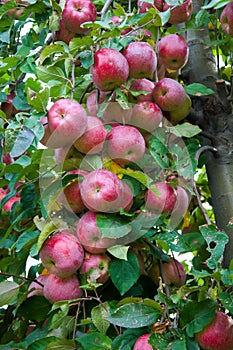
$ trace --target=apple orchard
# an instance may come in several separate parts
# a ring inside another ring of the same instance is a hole
[[[81,0],[1,0],[0,15],[0,104],[0,138],[1,173],[0,182],[0,349],[40,350],[44,349],[121,350],[233,350],[233,141],[232,98],[233,2],[229,0],[149,0],[145,1]]]

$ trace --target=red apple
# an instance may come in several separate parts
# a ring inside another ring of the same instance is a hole
[[[36,282],[37,281],[39,282],[44,285],[47,280],[47,279],[49,275],[48,274],[46,275],[40,275],[35,279],[36,281],[33,281],[29,286],[28,290],[28,294],[27,296],[28,298],[33,296],[36,295],[43,295],[43,286]]]
[[[108,280],[109,276],[108,267],[109,263],[111,260],[107,255],[103,254],[99,255],[89,254],[88,255],[84,260],[82,265],[80,269],[80,274],[85,275],[87,282],[91,282],[104,283]]]
[[[11,210],[13,205],[15,202],[19,202],[20,200],[21,199],[17,196],[14,196],[8,200],[4,205],[2,209],[4,210],[2,211],[9,211]]]
[[[129,66],[127,61],[125,57],[118,51],[114,49],[110,48],[102,48],[95,53],[94,58],[94,64],[91,68],[90,71],[92,75],[92,79],[97,88],[103,91],[110,91],[116,88],[121,86],[128,78],[129,74]]]
[[[187,95],[182,85],[178,82],[170,78],[164,78],[157,82],[156,84],[152,94],[154,99],[154,100],[163,111],[171,111],[176,109],[181,106],[187,97]]]
[[[176,71],[181,68],[187,63],[189,51],[188,44],[186,40],[180,35],[176,34],[169,34],[165,36],[159,41],[157,46],[158,52],[159,61],[163,64],[166,69],[168,69]]]
[[[146,78],[153,79],[157,66],[157,58],[156,54],[151,45],[146,42],[131,42],[125,48],[123,53],[128,62],[129,66],[129,78]]]
[[[15,96],[15,94],[16,93],[12,92],[7,95],[7,99],[6,101],[1,103],[1,110],[5,113],[7,118],[11,118],[16,112],[16,110],[14,106],[13,105],[13,100]],[[9,1],[10,0],[6,0],[5,2]]]
[[[121,125],[113,128],[108,134],[106,140],[106,151],[109,157],[121,165],[125,165],[130,163],[139,161],[145,153],[145,141],[142,135],[138,130],[138,129],[132,126],[127,126]]]
[[[64,10],[63,8],[62,15],[62,20],[66,28],[70,31],[79,34],[83,34],[87,33],[88,29],[89,28],[82,28],[82,24],[86,22],[93,22],[96,20],[97,12],[96,8],[92,1],[90,0],[66,0]]]
[[[151,350],[153,349],[151,345],[148,342],[148,340],[151,335],[152,334],[145,334],[141,336],[137,339],[137,340],[134,345],[133,350]]]
[[[69,45],[69,43],[76,35],[75,33],[67,29],[64,24],[62,20],[60,20],[60,26],[59,30],[55,32],[55,40],[59,41],[63,41],[64,42],[68,45]]]
[[[87,117],[85,109],[76,101],[63,98],[58,100],[53,104],[48,113],[48,123],[49,129],[52,133],[50,138],[48,142],[52,144],[56,143],[60,145],[57,148],[66,146],[70,145],[71,146],[76,139],[83,135],[86,129],[87,125]]]
[[[74,299],[79,298],[82,296],[82,290],[80,287],[80,283],[76,275],[73,275],[66,278],[62,278],[52,274],[50,274],[47,279],[45,283],[43,291],[44,297],[50,301],[52,303],[64,300],[70,300]]]
[[[233,37],[233,2],[229,2],[224,8],[222,12],[220,17],[220,21],[222,28],[226,33],[232,37]]]
[[[84,257],[84,252],[82,246],[76,237],[67,230],[61,230],[56,233],[47,239],[42,246],[40,253],[40,258],[44,266],[47,270],[53,274],[63,278],[70,276],[74,273],[79,269],[83,261]]]
[[[101,152],[107,133],[107,131],[102,121],[98,118],[94,116],[90,116],[88,117],[87,118],[87,127],[83,135],[74,142],[74,145],[76,149],[82,153],[89,154],[96,154],[100,152]]]
[[[176,24],[186,22],[190,17],[191,16],[193,7],[192,6],[192,0],[186,0],[182,5],[174,7],[175,6],[169,5],[165,2],[164,6],[163,7],[163,11],[165,11],[169,9],[170,8],[171,10],[170,17],[168,22],[172,24]]]
[[[98,254],[103,253],[107,250],[106,249],[116,244],[116,240],[115,239],[107,238],[103,238],[101,237],[101,233],[97,225],[96,216],[97,214],[93,212],[89,211],[84,214],[80,219],[77,225],[77,236],[79,240],[82,244],[84,246],[85,250],[93,254]]]
[[[152,189],[148,189],[146,193],[145,200],[145,206],[148,211],[159,213],[170,213],[174,208],[177,198],[175,191],[171,185],[165,182],[154,182],[152,185],[159,194],[156,194]]]
[[[90,115],[96,116],[99,108],[99,105],[103,103],[105,100],[108,93],[110,93],[111,92],[100,91],[99,89],[98,95],[96,90],[93,90],[87,97],[86,104]],[[97,102],[97,95],[99,100]]]
[[[139,13],[145,13],[147,10],[148,9],[153,7],[153,5],[149,3],[139,0],[137,4],[139,9]],[[155,7],[161,12],[163,9],[163,2],[165,1],[161,0],[154,0],[154,7]]]
[[[132,110],[131,108],[127,108],[125,109],[121,107],[120,103],[116,102],[109,102],[105,110],[102,119],[103,117],[104,122],[108,124],[109,123],[114,122],[119,123],[124,125],[130,123],[131,116],[132,114]]]
[[[135,103],[143,101],[152,101],[152,92],[155,86],[154,82],[151,81],[147,79],[143,78],[144,79],[135,79],[131,84],[129,90],[138,92],[141,91],[145,91],[149,93],[147,94],[142,94],[135,96],[134,97],[131,93],[129,97],[130,101]]]
[[[10,153],[6,153],[2,155],[2,162],[7,165],[11,164],[13,162],[13,158],[11,157]]]
[[[170,220],[174,225],[174,222],[179,222],[187,211],[188,210],[190,199],[187,190],[186,190],[182,187],[178,185],[176,189],[176,197],[177,197],[175,205],[171,215]]]
[[[195,339],[200,347],[204,350],[233,350],[233,319],[228,316],[222,312],[217,311],[215,316],[212,322],[205,327],[202,331],[196,334]]]
[[[131,123],[134,126],[141,129],[151,133],[152,132],[158,127],[162,120],[163,116],[161,109],[158,107],[156,103],[148,101],[143,101],[145,102],[140,102],[135,105],[132,112]]]
[[[169,262],[162,262],[161,266],[163,275],[166,283],[168,285],[172,285],[176,287],[180,287],[185,284],[186,280],[186,273],[182,264],[177,260],[173,258],[171,258]],[[152,279],[155,284],[158,285],[159,283],[160,271],[159,266],[157,262],[155,262],[152,266],[148,272],[148,276]]]

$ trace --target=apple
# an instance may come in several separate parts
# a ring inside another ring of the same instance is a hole
[[[153,7],[157,8],[160,12],[163,11],[163,2],[165,1],[161,0],[154,0],[154,6],[152,4],[139,0],[137,3],[139,9],[139,13],[145,13],[147,10],[148,9]]]
[[[15,19],[19,19],[21,15],[22,15],[25,10],[26,9],[22,6],[19,5],[24,4],[25,6],[29,4],[28,2],[23,2],[20,0],[16,0],[17,6],[17,8],[13,8],[7,11],[7,15],[11,18]],[[2,0],[2,3],[5,3],[9,1],[10,0]]]
[[[50,301],[52,303],[64,300],[70,300],[74,299],[79,298],[82,296],[82,290],[80,287],[80,283],[76,275],[72,275],[66,278],[62,278],[57,276],[53,274],[49,274],[47,279],[45,283],[43,291],[44,297]]]
[[[4,153],[2,156],[2,162],[7,165],[11,164],[13,162],[13,158],[11,157],[10,153]]]
[[[70,31],[74,33],[80,34],[84,34],[88,32],[88,28],[82,28],[82,24],[86,22],[94,22],[96,19],[97,15],[97,11],[95,6],[91,0],[66,0],[64,10],[63,8],[62,15],[62,20],[66,28]]]
[[[189,51],[188,44],[186,40],[180,35],[176,34],[169,34],[161,38],[157,45],[158,54],[159,62],[164,65],[165,68],[168,69],[176,71],[181,68],[187,63]]]
[[[192,102],[189,96],[187,95],[185,100],[184,101],[178,108],[174,110],[169,112],[169,121],[174,125],[175,125],[182,120],[186,118],[189,114],[191,110],[192,104]]]
[[[111,129],[107,135],[106,142],[106,152],[109,157],[113,160],[122,165],[124,165],[135,162],[139,161],[145,153],[145,141],[142,135],[136,127],[130,126],[119,125]]]
[[[174,209],[177,198],[176,193],[174,189],[171,185],[166,182],[155,182],[151,184],[151,189],[148,189],[145,196],[145,207],[148,211],[158,213],[170,213]],[[154,186],[155,187],[155,190],[159,192],[159,194],[156,193],[152,190]]]
[[[127,60],[129,65],[129,78],[146,78],[153,79],[157,66],[157,56],[154,50],[151,45],[146,42],[131,42],[125,47],[123,54]]]
[[[101,104],[105,101],[106,97],[110,92],[101,91],[99,90],[97,94],[97,90],[93,90],[87,97],[86,103],[87,107],[88,110],[90,115],[96,116],[99,108],[99,104]],[[97,95],[98,97],[98,102],[97,99]]]
[[[94,64],[91,66],[90,71],[92,75],[92,79],[97,88],[103,91],[111,91],[115,89],[125,83],[128,78],[129,74],[129,65],[127,59],[123,55],[123,54],[116,50],[111,48],[102,48],[97,51],[94,56]]]
[[[6,98],[6,101],[1,103],[1,110],[5,113],[7,118],[10,119],[16,112],[16,110],[14,106],[13,105],[13,100],[15,96],[15,94],[16,93],[12,92],[8,94]],[[10,0],[5,1],[6,2]]]
[[[68,175],[70,174],[74,174],[81,175],[80,178],[71,181],[71,183],[66,186],[63,191],[59,196],[59,199],[64,206],[65,206],[67,210],[71,211],[77,214],[82,212],[85,208],[85,206],[82,200],[80,192],[80,184],[82,181],[82,176],[86,176],[88,173],[84,171],[80,170],[72,170],[67,173]]]
[[[163,117],[162,111],[161,110],[156,103],[148,101],[144,101],[136,104],[133,109],[132,114],[131,121],[131,125],[136,126],[136,127],[151,133],[151,132],[155,131],[161,122]]]
[[[222,312],[216,311],[215,317],[211,323],[206,326],[203,330],[195,335],[195,339],[199,346],[204,350],[233,350],[233,320],[229,316]]]
[[[153,97],[154,100],[163,111],[171,111],[176,109],[181,106],[187,97],[187,95],[182,85],[178,82],[170,78],[164,78],[162,79],[156,83],[154,89],[152,93]]]
[[[168,22],[172,24],[176,24],[186,22],[190,17],[192,13],[193,8],[192,5],[192,0],[185,0],[182,5],[174,7],[175,6],[170,5],[165,2],[163,7],[163,11],[165,11],[169,9],[170,8],[171,9],[170,16]]]
[[[107,250],[106,249],[116,244],[116,240],[111,238],[103,238],[101,237],[101,233],[97,225],[97,218],[96,220],[97,213],[96,213],[89,211],[82,215],[82,216],[78,222],[77,226],[77,230],[76,233],[79,240],[85,249],[87,251],[93,254],[98,254],[103,253]]]
[[[151,81],[145,78],[141,79],[135,79],[131,84],[129,90],[132,91],[140,92],[141,91],[145,91],[149,93],[147,94],[140,94],[136,96],[133,96],[133,94],[130,94],[129,98],[130,102],[135,103],[143,101],[152,101],[152,92],[155,86],[154,82]]]
[[[148,343],[148,340],[151,335],[151,334],[148,333],[143,335],[138,338],[134,345],[133,350],[153,350],[152,346]]]
[[[221,14],[220,19],[221,26],[224,31],[229,35],[232,37],[233,37],[233,3],[231,2],[229,2],[224,8]]]
[[[105,169],[97,169],[86,175],[83,181],[80,185],[81,197],[85,206],[91,211],[104,212],[118,212],[122,208],[127,208],[132,199],[127,194],[128,190],[120,179],[112,172]]]
[[[103,147],[104,141],[106,137],[107,133],[107,131],[102,121],[98,118],[93,116],[89,116],[88,118],[87,116],[87,126],[86,130],[82,136],[77,139],[74,143],[74,146],[79,152],[87,154],[95,154],[101,152]]]
[[[79,272],[81,273],[79,274],[85,275],[86,281],[90,283],[91,282],[104,283],[108,280],[109,276],[108,268],[109,262],[112,260],[105,254],[88,254],[86,258],[84,260]]]
[[[168,285],[172,285],[176,287],[180,287],[185,284],[186,280],[186,273],[183,266],[177,259],[173,258],[171,258],[169,262],[162,262],[161,266],[163,275],[165,280],[164,282]],[[153,263],[149,271],[148,270],[148,275],[157,286],[159,283],[160,271],[159,266],[157,262],[156,262],[154,263]]]
[[[36,295],[43,295],[43,286],[36,282],[37,281],[44,285],[47,280],[47,279],[49,275],[47,274],[43,275],[41,274],[29,285],[28,290],[28,294],[27,296],[28,298],[33,296]]]
[[[60,20],[60,25],[59,30],[55,32],[55,40],[59,41],[63,41],[64,42],[68,45],[69,45],[69,43],[76,35],[75,33],[67,29],[64,24],[62,20]]]
[[[181,186],[177,185],[176,192],[176,198],[177,198],[170,218],[171,222],[173,222],[181,219],[187,211],[188,210],[190,199],[187,190],[186,190]]]
[[[76,237],[67,230],[64,229],[57,232],[48,238],[43,244],[39,254],[42,263],[47,270],[51,273],[60,277],[64,278],[70,276],[74,273],[79,269],[83,261],[84,257],[84,252],[82,246]]]
[[[66,146],[62,148],[58,148],[54,149],[54,158],[57,164],[65,162],[64,161],[69,159],[73,157],[75,152],[75,150],[74,146]]]
[[[74,141],[84,134],[87,126],[87,115],[85,110],[82,105],[77,102],[73,100],[63,98],[58,100],[53,104],[48,113],[48,125],[51,132],[51,136],[48,141],[52,143],[54,142],[59,143],[59,147],[63,147],[68,145],[72,145]]]
[[[130,123],[131,116],[132,114],[132,110],[131,108],[127,108],[125,109],[121,107],[120,103],[116,102],[109,102],[104,112],[102,117],[105,123],[108,123],[106,124],[113,122],[119,123],[124,125]]]
[[[20,202],[20,198],[18,196],[14,196],[12,197],[4,204],[2,209],[4,210],[2,211],[10,211],[15,202]]]

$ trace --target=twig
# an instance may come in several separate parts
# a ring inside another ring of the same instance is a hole
[[[0,272],[0,276],[1,275],[9,277],[12,277],[20,279],[24,281],[29,281],[34,282],[38,284],[43,287],[45,286],[40,282],[35,279],[31,278],[29,278],[13,274],[2,272]]]
[[[103,20],[108,10],[111,5],[111,2],[112,4],[113,0],[107,0],[104,5],[101,11],[101,21]]]

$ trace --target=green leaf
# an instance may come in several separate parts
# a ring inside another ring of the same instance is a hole
[[[104,319],[108,316],[108,314],[107,310],[109,307],[108,303],[106,301],[104,304],[106,308],[106,309],[105,309],[102,304],[100,304],[92,308],[91,312],[91,316],[93,324],[94,324],[98,331],[104,334],[106,334],[107,331],[110,325],[110,323]]]
[[[107,249],[108,252],[115,257],[122,260],[126,260],[127,262],[127,257],[128,251],[130,247],[128,246],[121,245],[117,245],[112,247],[111,247]]]
[[[42,112],[47,113],[46,108],[49,101],[49,90],[47,87],[42,90],[42,91],[36,93],[36,95],[32,98],[30,98],[28,102],[29,102],[31,106],[33,106],[36,111],[38,112]]]
[[[17,283],[9,281],[5,281],[0,283],[0,307],[10,304],[17,298],[20,286]]]
[[[221,302],[224,307],[229,310],[229,311],[233,316],[233,293],[223,292],[219,294],[218,293],[218,298]]]
[[[39,236],[37,245],[37,249],[39,252],[42,246],[45,241],[49,236],[51,234],[55,231],[56,231],[57,227],[54,223],[55,222],[50,222],[46,224],[45,225],[42,230]]]
[[[193,125],[189,123],[185,122],[186,123],[179,124],[175,126],[172,127],[168,127],[169,131],[175,135],[179,137],[185,137],[190,138],[198,134],[202,131],[197,125]]]
[[[21,155],[29,148],[32,143],[34,139],[35,135],[29,128],[25,127],[23,129],[19,131],[13,146],[10,153],[12,157],[18,157]]]
[[[200,96],[214,94],[214,91],[212,89],[208,88],[204,85],[199,83],[194,83],[185,87],[185,90],[187,94],[196,96]]]
[[[50,44],[52,45],[47,45],[42,51],[40,55],[39,61],[41,65],[43,64],[46,59],[46,58],[50,57],[50,55],[54,54],[60,52],[58,53],[62,53],[66,50],[64,50],[64,46],[60,44]]]
[[[126,329],[125,332],[114,339],[112,345],[112,350],[131,350],[133,347],[136,341],[139,337],[145,333],[145,331],[139,328],[140,329],[133,329],[129,328],[131,329]]]
[[[149,185],[152,181],[149,176],[144,173],[144,172],[136,170],[130,169],[132,168],[128,168],[124,169],[122,168],[116,171],[117,176],[118,175],[126,175],[135,179],[141,183],[145,186],[148,187]]]
[[[127,261],[123,260],[112,260],[109,265],[109,268],[108,268],[110,276],[114,284],[119,291],[121,295],[124,295],[137,281],[140,276],[140,269],[138,261],[136,256],[133,252],[129,251],[128,254],[128,259]]]
[[[75,341],[74,340],[66,339],[58,339],[60,340],[56,340],[49,342],[49,344],[42,350],[74,350],[76,347]],[[36,348],[35,350],[37,350]]]
[[[18,316],[24,317],[25,319],[30,320],[38,321],[39,322],[45,320],[52,306],[52,304],[42,296],[40,295],[35,295],[31,297],[26,299],[19,307],[17,312]],[[40,307],[37,306],[40,305]]]
[[[96,220],[97,224],[98,227],[101,233],[101,237],[106,238],[120,238],[126,236],[131,230],[131,226],[130,224],[125,217],[123,217],[113,214],[97,214]]]
[[[211,0],[209,4],[202,6],[202,9],[220,8],[224,6],[230,2],[230,0]]]
[[[68,80],[65,76],[65,75],[63,71],[60,67],[46,67],[40,66],[38,67],[37,68],[37,72],[38,78],[42,81],[46,83],[56,82],[67,83],[68,81]]]
[[[21,234],[16,242],[16,252],[18,252],[24,248],[28,248],[29,247],[37,241],[37,238],[39,234],[39,231],[35,231],[33,232],[26,232]]]
[[[82,65],[85,69],[89,69],[92,64],[93,66],[94,62],[94,56],[92,51],[90,50],[84,50],[86,51],[82,51],[79,56],[80,56],[81,63]]]
[[[171,343],[170,339],[167,339],[162,335],[158,333],[154,333],[156,334],[152,334],[149,339],[148,343],[154,347],[152,348],[155,348],[159,350],[166,350],[170,349],[169,344]]]
[[[97,350],[95,349],[102,350],[111,350],[112,348],[111,346],[112,342],[110,338],[103,334],[98,332],[93,332],[84,335],[79,338],[76,338],[76,341],[80,343],[82,346],[84,350]]]
[[[222,278],[221,278],[224,284],[229,286],[233,286],[233,270],[222,269],[221,272]]]
[[[69,46],[71,54],[77,54],[77,52],[81,51],[80,49],[84,47],[86,48],[89,45],[95,44],[94,43],[93,39],[89,36],[84,36],[80,38],[74,38],[70,41]]]

